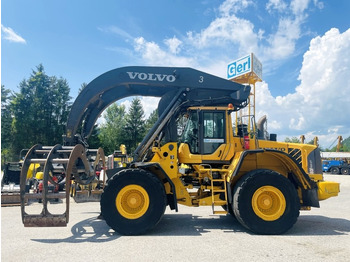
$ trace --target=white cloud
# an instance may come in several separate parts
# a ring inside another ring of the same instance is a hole
[[[266,8],[270,13],[272,10],[276,10],[280,12],[284,11],[287,8],[287,4],[282,0],[269,0],[267,4],[266,3]]]
[[[6,40],[11,41],[9,42],[21,43],[26,44],[26,40],[16,33],[12,28],[1,25],[2,37]]]
[[[103,27],[98,27],[97,29],[102,32],[107,33],[111,33],[123,38],[124,39],[127,41],[129,40],[133,40],[135,38],[132,36],[127,32],[119,27],[114,25],[115,26]]]
[[[187,33],[187,43],[193,47],[198,51],[207,48],[219,47],[225,50],[236,50],[237,57],[253,52],[259,56],[262,61],[269,60],[269,61],[287,59],[295,54],[297,40],[301,39],[302,33],[302,26],[307,17],[306,11],[310,4],[310,0],[294,0],[289,4],[282,0],[270,0],[266,5],[266,10],[271,14],[273,10],[278,10],[277,22],[277,26],[268,29],[269,33],[266,35],[266,28],[258,28],[254,25],[253,20],[248,19],[249,16],[240,16],[243,11],[257,4],[252,1],[226,0],[219,8],[219,15],[205,28],[198,32],[191,31]],[[319,5],[318,1],[313,4]]]
[[[180,47],[182,43],[182,41],[177,38],[174,35],[174,37],[169,39],[165,39],[164,42],[168,47],[170,52],[173,54],[178,54],[180,51]]]
[[[293,12],[293,13],[297,15],[304,12],[307,8],[309,4],[310,0],[292,0],[290,5]]]
[[[144,110],[145,115],[145,119],[147,119],[154,110],[157,109],[160,98],[156,97],[141,97],[141,103]]]
[[[251,1],[227,0],[219,7],[219,15],[206,27],[199,32],[192,31],[180,40],[176,37],[164,39],[161,43],[149,41],[142,37],[134,38],[134,51],[141,57],[144,64],[166,66],[186,66],[193,67],[218,76],[225,77],[225,70],[228,60],[252,52],[256,53],[262,62],[273,64],[280,63],[291,56],[295,55],[297,42],[302,36],[302,27],[307,17],[307,10],[311,2],[318,8],[323,8],[323,3],[316,0],[301,1],[295,0],[288,4],[282,0],[270,0],[266,6],[266,10],[273,15],[278,13],[276,28],[266,36],[265,28],[256,28],[252,21],[238,16],[240,12],[253,5]],[[273,97],[269,89],[268,83],[259,83],[256,88],[256,119],[266,114],[268,118],[268,128],[270,133],[278,133],[280,138],[305,135],[308,142],[315,136],[319,137],[321,146],[326,147],[341,133],[345,138],[350,135],[350,123],[349,119],[350,107],[350,80],[348,76],[350,69],[350,29],[345,32],[341,33],[336,29],[331,29],[322,36],[318,36],[311,40],[309,49],[304,55],[302,65],[299,74],[300,85],[296,87],[294,91],[286,95]],[[156,108],[157,102],[143,99],[143,105],[149,106],[148,113]]]
[[[253,5],[253,1],[247,0],[227,0],[221,4],[219,8],[219,10],[223,16],[229,16],[233,14],[235,14],[240,11],[242,11],[248,7],[248,6]]]
[[[120,102],[120,105],[124,105],[125,107],[125,112],[128,112],[130,108],[131,104],[132,97],[129,99],[127,99]]]
[[[300,39],[300,23],[301,23],[299,19],[281,18],[279,21],[278,28],[276,33],[269,36],[268,43],[269,41],[270,45],[266,47],[265,57],[266,55],[272,59],[283,59],[290,56],[294,53],[295,49],[296,40]]]
[[[224,16],[217,18],[206,28],[199,33],[192,32],[188,32],[187,35],[191,45],[199,49],[216,46],[223,48],[232,45],[236,45],[239,50],[239,55],[242,55],[248,52],[257,52],[258,48],[257,44],[259,35],[254,32],[254,25],[248,20],[239,18],[234,15],[230,16]]]
[[[322,36],[318,36],[311,40],[309,50],[304,54],[304,58],[299,76],[300,84],[295,90],[295,92],[284,96],[273,97],[269,91],[266,83],[258,85],[256,95],[257,103],[257,117],[267,113],[269,119],[276,121],[273,125],[269,125],[271,132],[283,131],[282,136],[293,136],[304,133],[310,136],[318,136],[322,146],[328,147],[331,140],[335,138],[340,134],[346,137],[350,135],[350,123],[349,119],[350,109],[350,80],[348,76],[350,69],[350,29],[341,34],[338,29],[333,28],[327,32]]]
[[[194,61],[191,57],[179,56],[175,55],[175,54],[164,51],[158,44],[154,42],[150,42],[146,40],[142,37],[139,37],[134,40],[134,45],[135,51],[141,55],[144,62],[150,65],[159,66],[186,66],[193,65]]]
[[[212,64],[213,60],[224,60],[228,61],[235,57],[239,57],[252,52],[256,54],[262,62],[268,61],[271,63],[287,59],[295,54],[296,48],[296,44],[302,35],[302,26],[307,16],[306,12],[311,0],[294,0],[289,4],[282,0],[269,0],[266,6],[267,13],[263,13],[264,10],[257,10],[257,3],[251,0],[226,0],[217,9],[218,13],[217,17],[206,27],[199,31],[188,31],[186,35],[179,39],[175,36],[172,38],[166,38],[160,43],[148,40],[141,36],[133,38],[134,50],[141,55],[142,60],[148,64],[153,65],[176,65],[180,66]],[[257,11],[257,17],[270,14],[272,18],[278,21],[275,26],[265,28],[264,23],[258,28],[246,14],[253,10]],[[100,30],[106,32],[113,32],[127,39],[132,39],[132,36],[119,27],[112,26]],[[278,10],[278,16],[276,17],[270,12],[273,10]],[[213,59],[213,49],[220,57]],[[319,6],[321,3],[316,0],[312,3]]]
[[[319,8],[319,9],[323,9],[324,7],[324,3],[317,0],[313,0],[315,6]]]

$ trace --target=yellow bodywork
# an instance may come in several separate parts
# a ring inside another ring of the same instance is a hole
[[[29,168],[28,169],[27,175],[27,179],[30,179],[34,177],[35,175],[36,177],[36,174],[39,168],[40,168],[40,164],[30,164]]]
[[[242,137],[235,136],[233,132],[230,110],[222,107],[213,108],[189,108],[193,110],[221,110],[226,112],[225,135],[225,143],[221,144],[213,153],[204,155],[191,153],[188,143],[168,143],[162,146],[156,146],[152,148],[154,155],[150,162],[158,164],[164,172],[154,167],[150,168],[152,172],[158,175],[163,182],[166,175],[173,185],[172,187],[169,182],[164,182],[166,194],[171,195],[175,193],[177,203],[189,206],[202,206],[206,205],[219,206],[228,205],[226,185],[234,186],[240,178],[249,172],[258,169],[267,169],[275,171],[289,179],[292,173],[298,185],[297,192],[300,199],[301,209],[308,210],[308,206],[303,204],[303,191],[312,189],[317,182],[318,200],[323,200],[339,194],[339,183],[323,181],[323,174],[316,174],[312,161],[308,162],[308,157],[317,147],[313,145],[280,142],[264,140],[258,140],[252,135],[249,140],[249,150],[247,150]],[[267,220],[274,220],[282,214],[285,207],[283,197],[277,188],[267,187],[256,193],[252,206],[256,209],[256,214]],[[192,183],[187,183],[186,178],[197,182],[195,188]],[[280,204],[274,206],[270,206],[272,198]],[[212,167],[211,162],[216,163],[215,168]]]
[[[37,172],[35,176],[36,179],[39,180],[43,180],[44,174],[43,172]]]
[[[318,185],[318,196],[319,200],[324,200],[334,196],[338,196],[338,194],[340,191],[340,187],[339,183],[330,181],[321,181],[317,183]]]

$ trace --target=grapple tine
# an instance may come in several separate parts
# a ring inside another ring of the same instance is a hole
[[[69,196],[70,176],[66,178],[66,194],[56,193],[49,193],[49,182],[55,186],[59,186],[58,185],[51,176],[53,168],[54,159],[66,157],[56,152],[62,148],[61,144],[53,147],[45,147],[45,150],[51,149],[48,154],[43,154],[43,147],[40,145],[36,145],[29,150],[24,160],[21,172],[20,194],[21,196],[21,208],[22,220],[25,227],[32,227],[36,226],[41,227],[49,227],[66,226],[68,222]],[[34,174],[30,177],[27,177],[29,166],[34,163],[44,164],[43,173],[43,178],[42,182],[43,188],[42,193],[37,193],[31,192],[31,184]],[[66,211],[61,214],[51,214],[47,208],[48,200],[53,198],[58,199],[66,198]],[[25,203],[30,199],[35,199],[42,200],[42,210],[40,214],[28,214],[25,210]]]
[[[66,226],[69,220],[69,208],[71,181],[71,177],[74,178],[74,181],[82,185],[90,185],[91,182],[96,182],[96,167],[102,159],[103,169],[105,169],[105,159],[103,150],[100,148],[92,152],[97,154],[94,163],[89,162],[86,149],[81,143],[73,147],[64,147],[61,145],[56,145],[52,147],[37,145],[32,147],[28,152],[24,160],[21,172],[20,188],[22,221],[26,227],[57,227]],[[57,169],[57,165],[64,170],[65,176],[65,193],[57,193],[54,189],[51,193],[50,188],[54,188],[59,186],[54,174]],[[34,174],[28,176],[29,167],[34,164],[43,166],[41,182],[41,189],[37,189],[32,188],[33,180],[37,183],[39,178]],[[49,212],[48,204],[51,199],[65,199],[65,212],[58,214],[53,214],[51,207]],[[42,208],[40,214],[28,214],[25,209],[25,205],[30,200],[42,200]],[[99,201],[98,197],[102,190],[98,190],[91,193],[92,199]]]

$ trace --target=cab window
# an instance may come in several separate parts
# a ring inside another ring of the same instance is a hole
[[[224,143],[225,143],[225,127],[224,123],[225,119],[224,114],[223,112],[204,112],[203,115],[203,125],[204,129],[203,138],[203,154],[210,154],[214,153],[219,146]]]
[[[199,153],[199,138],[198,125],[198,121],[199,117],[197,112],[192,112],[189,117],[188,121],[187,122],[181,138],[181,141],[188,144],[190,149],[190,152],[194,154]]]

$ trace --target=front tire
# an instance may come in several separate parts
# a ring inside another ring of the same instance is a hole
[[[153,174],[141,169],[126,169],[113,176],[108,182],[101,197],[101,212],[107,224],[118,233],[125,235],[138,235],[142,234],[156,226],[165,212],[166,204],[166,196],[164,187],[160,180]]]
[[[244,226],[251,231],[258,234],[281,234],[289,230],[296,222],[299,215],[300,203],[295,187],[288,179],[275,171],[263,169],[258,169],[248,173],[240,179],[234,187],[233,210],[238,221]]]

